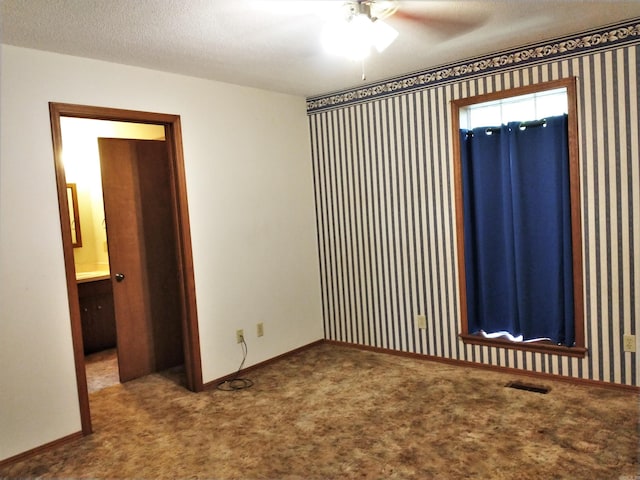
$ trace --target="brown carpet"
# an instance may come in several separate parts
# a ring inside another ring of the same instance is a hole
[[[85,367],[87,382],[88,392],[93,393],[110,386],[116,385],[120,383],[118,362],[116,349],[110,349],[92,354],[85,356]]]
[[[95,434],[1,470],[2,478],[199,478],[222,479],[469,479],[633,479],[638,475],[639,413],[638,395],[612,389],[594,388],[504,374],[323,344],[248,373],[256,385],[243,391],[191,393],[180,386],[180,374],[173,371],[109,387],[90,395]],[[549,394],[532,393],[503,386],[512,379],[551,387]]]

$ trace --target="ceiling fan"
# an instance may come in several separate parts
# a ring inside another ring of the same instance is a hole
[[[326,25],[322,37],[323,46],[328,53],[344,56],[353,60],[362,60],[368,56],[373,47],[379,52],[384,51],[395,39],[398,35],[397,31],[382,20],[392,14],[396,6],[390,6],[381,9],[377,8],[384,2],[377,3],[373,0],[350,0],[344,3],[340,16]]]
[[[454,18],[451,13],[445,15],[436,13],[435,4],[443,2],[427,2],[392,0],[346,0],[345,8],[354,12],[367,14],[373,19],[386,20],[393,16],[393,21],[412,22],[426,28],[450,35],[474,27],[481,19],[475,18],[473,22],[458,15]],[[429,10],[421,13],[420,9]]]
[[[363,14],[373,20],[382,20],[394,14],[398,11],[398,3],[394,0],[348,0],[344,6],[351,15]]]
[[[462,20],[435,16],[436,15],[412,12],[404,7],[398,0],[346,0],[342,6],[338,17],[327,24],[323,32],[322,40],[327,52],[349,58],[353,60],[361,61],[368,57],[373,47],[379,52],[384,51],[396,39],[399,34],[398,30],[385,21],[393,17],[392,23],[401,28],[400,24],[396,20],[407,21],[417,23],[437,33],[444,33],[449,36],[473,25]]]

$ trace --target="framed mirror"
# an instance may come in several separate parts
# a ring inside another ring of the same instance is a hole
[[[67,191],[67,198],[69,210],[70,225],[72,242],[73,247],[77,248],[82,246],[82,240],[79,216],[76,183],[67,183],[66,187]]]

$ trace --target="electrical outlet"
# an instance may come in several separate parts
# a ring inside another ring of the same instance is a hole
[[[636,340],[635,335],[627,334],[626,333],[623,337],[624,351],[627,352],[635,352],[636,350]]]
[[[258,322],[260,323],[257,323],[257,335],[258,337],[262,337],[264,334],[264,326],[262,322]]]
[[[426,316],[424,315],[416,315],[415,319],[416,325],[419,329],[425,329],[427,328],[426,321]]]
[[[236,329],[236,339],[237,343],[242,343],[244,338],[244,334],[242,329],[238,329],[237,331]]]

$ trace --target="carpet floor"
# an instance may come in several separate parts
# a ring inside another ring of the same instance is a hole
[[[93,393],[103,389],[120,383],[117,353],[115,348],[87,355],[85,358],[85,369],[87,381],[88,392]]]
[[[620,390],[590,387],[450,365],[326,344],[321,344],[247,373],[254,384],[251,388],[229,392],[213,390],[195,394],[182,388],[182,372],[174,370],[105,388],[89,395],[95,434],[1,469],[1,478],[111,478],[310,479],[634,479],[639,475],[639,396]],[[545,394],[504,387],[511,380],[540,384],[551,389]]]

